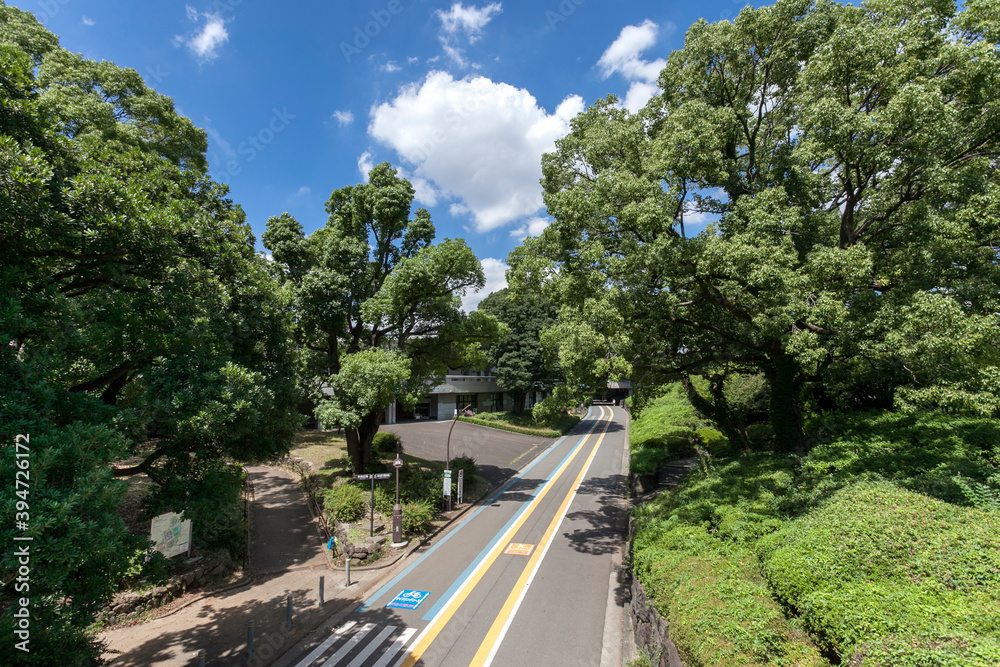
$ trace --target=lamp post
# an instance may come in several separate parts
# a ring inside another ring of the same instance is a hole
[[[399,497],[399,469],[403,466],[398,443],[397,446],[396,459],[392,462],[395,469],[395,479],[396,483],[395,494],[395,504],[393,509],[392,522],[392,526],[393,542],[394,546],[402,544],[401,522],[402,516],[402,510]]]
[[[452,509],[452,499],[450,491],[450,438],[458,417],[459,412],[456,408],[453,418],[453,422],[449,430],[446,443],[446,459],[445,476],[446,480],[445,497],[445,511],[450,512]],[[461,409],[463,412],[471,407],[471,403]]]

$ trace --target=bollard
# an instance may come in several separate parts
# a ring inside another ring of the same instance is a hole
[[[250,620],[248,624],[247,639],[247,649],[246,649],[248,658],[252,658],[253,656],[254,625],[255,624],[254,620]]]
[[[324,604],[324,592],[325,576],[321,575],[319,581],[319,604],[322,605]]]
[[[292,596],[289,592],[286,597],[286,623],[285,625],[286,629],[292,627]]]
[[[350,557],[345,557],[345,565],[346,579],[345,588],[349,588],[351,584],[350,573]]]
[[[198,662],[198,667],[205,667],[206,653],[205,649],[200,649],[197,654]]]

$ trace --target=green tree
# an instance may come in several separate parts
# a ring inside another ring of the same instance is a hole
[[[998,240],[1000,233],[997,160],[1000,123],[1000,75],[995,2],[971,0],[959,13],[951,1],[872,0],[856,7],[820,0],[780,0],[774,6],[744,9],[733,22],[696,22],[687,32],[684,48],[671,54],[658,80],[662,91],[637,115],[622,109],[613,97],[595,104],[573,121],[571,131],[543,161],[544,198],[555,222],[535,241],[510,257],[519,290],[544,284],[565,313],[563,323],[591,333],[629,365],[636,379],[651,385],[697,373],[716,379],[730,372],[763,375],[769,386],[769,415],[779,450],[802,447],[802,405],[806,397],[864,405],[887,397],[911,405],[932,404],[991,413],[998,409]],[[693,215],[712,222],[703,233],[690,235]],[[619,327],[601,314],[610,310],[621,315]]]
[[[480,302],[478,309],[492,316],[507,327],[507,334],[493,342],[486,351],[489,363],[496,368],[497,383],[503,389],[510,392],[514,399],[514,412],[521,413],[524,408],[524,400],[530,390],[550,391],[561,377],[555,364],[547,367],[540,339],[540,333],[556,323],[556,310],[541,294],[528,294],[515,300],[505,288],[491,294]]]
[[[436,232],[426,209],[419,209],[410,217],[414,188],[385,162],[371,169],[368,182],[335,190],[327,202],[328,224],[307,237],[298,221],[286,213],[269,219],[261,241],[272,252],[274,270],[293,303],[297,340],[303,352],[301,371],[307,390],[321,402],[316,414],[339,421],[345,428],[349,454],[357,471],[363,470],[369,458],[371,444],[386,408],[397,396],[409,401],[427,393],[428,384],[442,378],[447,368],[482,362],[481,346],[497,331],[495,320],[477,313],[466,315],[460,310],[460,297],[468,289],[480,289],[485,281],[479,261],[461,238],[432,244]],[[336,391],[332,398],[322,398],[320,388],[327,384]]]
[[[197,498],[187,489],[172,492],[179,475],[201,475],[205,466],[236,476],[230,463],[285,450],[297,422],[287,310],[239,208],[226,198],[226,189],[206,176],[205,134],[175,112],[171,100],[148,88],[136,71],[70,54],[30,14],[0,4],[0,342],[0,438],[4,451],[0,472],[13,481],[15,435],[30,437],[29,489],[20,495],[8,484],[2,497],[2,634],[1,663],[14,663],[12,613],[20,597],[30,598],[30,653],[15,652],[21,662],[44,665],[95,665],[101,650],[84,631],[149,541],[131,536],[117,511],[127,486],[119,477],[145,471],[156,484],[158,503],[180,512],[213,499],[214,483],[201,484]],[[14,541],[16,513],[24,511],[31,538],[30,590],[19,588]],[[201,511],[198,518],[216,522],[211,512]]]

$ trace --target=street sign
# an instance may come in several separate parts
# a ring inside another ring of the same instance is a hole
[[[417,609],[420,605],[430,594],[430,592],[411,590],[403,590],[384,606],[406,609]]]
[[[383,480],[390,479],[393,475],[390,473],[375,473],[371,474],[355,474],[354,477],[355,479],[360,481],[379,480]]]
[[[443,487],[443,492],[445,496],[450,497],[451,495],[451,470],[444,470]]]
[[[397,458],[392,462],[393,467],[398,468],[399,468],[403,467],[404,463],[402,459],[401,458]]]

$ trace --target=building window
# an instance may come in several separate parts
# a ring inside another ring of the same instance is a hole
[[[504,406],[503,393],[493,393],[488,396],[483,409],[495,412],[503,412]]]
[[[478,394],[458,394],[456,397],[457,409],[461,410],[467,406],[473,411],[477,411],[478,407]]]

